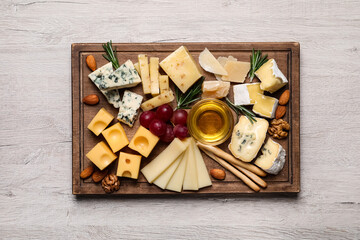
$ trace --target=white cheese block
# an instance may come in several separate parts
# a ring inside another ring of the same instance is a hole
[[[200,150],[197,146],[193,138],[192,141],[192,145],[194,149],[195,158],[196,162],[197,173],[198,187],[199,189],[204,187],[211,186],[212,184],[208,171],[202,156]]]
[[[112,63],[108,63],[93,72],[88,75],[88,76],[91,80],[97,87],[102,93],[106,98],[108,102],[114,106],[115,108],[119,108],[121,104],[121,99],[118,90],[102,90],[102,86],[105,84],[104,81],[113,71]]]
[[[150,71],[150,76],[151,94],[152,96],[156,96],[160,94],[159,83],[159,58],[155,57],[150,57],[150,67],[149,65]]]
[[[197,190],[199,189],[198,185],[197,168],[196,164],[194,148],[193,144],[190,144],[188,148],[189,148],[188,158],[187,163],[184,180],[183,185],[183,189],[186,190]]]
[[[252,111],[253,109],[253,112],[261,116],[268,118],[274,118],[278,104],[278,99],[268,96],[263,95],[258,93],[256,93],[257,97],[254,105]]]
[[[162,151],[159,155],[143,168],[141,171],[149,183],[151,183],[167,169],[187,147],[182,141],[177,138],[175,138],[166,149]]]
[[[206,71],[216,74],[223,75],[227,75],[227,71],[224,68],[219,62],[207,48],[206,48],[200,53],[199,58],[199,63],[202,68]]]
[[[255,158],[263,143],[264,142],[269,124],[267,120],[260,118],[254,118],[258,121],[251,123],[247,117],[241,116],[238,123],[234,127],[230,144],[229,145],[229,149],[235,157],[245,162],[251,162]]]
[[[255,73],[255,75],[259,78],[261,82],[260,86],[262,90],[272,93],[276,91],[288,83],[288,81],[284,74],[280,71],[276,62],[274,59],[270,59],[258,69]]]
[[[225,97],[228,95],[230,87],[230,82],[214,81],[204,81],[202,85],[202,98],[215,98],[220,99]]]
[[[266,143],[262,148],[261,151],[262,155],[261,155],[255,160],[254,164],[256,165],[268,173],[273,174],[277,174],[283,169],[285,162],[286,156],[286,152],[280,144],[274,141],[270,138],[269,138]]]
[[[159,177],[157,177],[153,183],[154,184],[162,189],[165,189],[168,183],[184,157],[184,153],[181,153],[177,158],[169,167],[169,168],[164,171]]]
[[[124,93],[122,103],[119,109],[119,112],[117,118],[120,121],[126,124],[131,127],[132,127],[136,119],[143,97],[140,95],[127,90],[125,90]]]
[[[179,165],[171,178],[168,183],[166,187],[167,190],[175,191],[177,192],[181,192],[185,175],[186,168],[189,154],[189,148],[187,148]]]
[[[127,88],[133,87],[140,83],[141,83],[141,79],[136,70],[131,60],[128,60],[117,69],[111,73],[108,77],[103,80],[103,84],[100,85],[101,89],[104,90],[109,90]]]
[[[263,94],[263,90],[260,89],[260,83],[254,83],[252,84],[238,84],[233,86],[234,98],[234,104],[237,105],[251,105],[255,104],[256,99],[259,97],[256,93]]]

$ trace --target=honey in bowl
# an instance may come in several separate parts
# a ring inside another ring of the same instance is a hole
[[[204,99],[195,104],[192,108],[189,114],[188,119],[188,125],[190,134],[197,140],[203,143],[214,145],[220,144],[227,140],[230,136],[232,132],[234,122],[233,121],[233,117],[230,108],[226,104],[221,101],[217,99]]]

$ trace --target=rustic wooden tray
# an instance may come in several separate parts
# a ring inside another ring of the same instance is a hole
[[[129,59],[136,63],[138,53],[143,53],[163,59],[181,45],[185,45],[197,61],[200,52],[206,47],[217,57],[231,55],[242,61],[249,61],[252,48],[261,50],[271,58],[275,58],[281,70],[290,82],[285,88],[290,90],[291,96],[284,119],[289,122],[292,128],[287,139],[277,140],[286,150],[286,162],[283,170],[276,176],[269,175],[263,179],[268,183],[268,187],[259,191],[264,193],[285,192],[295,193],[300,191],[300,81],[300,48],[299,43],[291,42],[281,43],[129,43],[113,44],[116,48],[119,62],[122,63]],[[85,156],[88,151],[100,141],[104,139],[101,135],[97,137],[86,128],[88,124],[102,106],[116,117],[119,110],[112,107],[88,77],[90,71],[86,65],[85,60],[86,56],[90,54],[94,55],[98,68],[108,62],[101,56],[104,52],[101,44],[74,43],[72,47],[72,131],[73,155],[72,176],[73,194],[81,195],[94,194],[105,194],[100,184],[93,183],[91,178],[86,180],[80,179],[80,172],[91,163]],[[192,194],[196,195],[207,194],[226,194],[255,193],[231,173],[227,172],[226,180],[222,181],[212,179],[213,185],[195,192],[185,190],[180,194]],[[112,195],[175,195],[180,193],[163,190],[146,182],[144,177],[140,172],[138,180],[121,178],[121,189]],[[148,158],[142,158],[141,168],[149,162],[165,148],[166,144],[159,142]],[[100,98],[100,103],[95,106],[84,105],[81,101],[83,97],[90,94],[97,94]],[[130,141],[139,125],[138,120],[132,129],[122,123]],[[208,169],[216,168],[223,168],[204,154],[203,156]],[[215,75],[202,71],[207,80],[215,80]],[[110,172],[115,173],[118,161],[114,161],[110,167]],[[130,90],[142,94],[141,84]],[[228,151],[229,140],[219,147]],[[121,150],[130,153],[136,153],[127,147]],[[283,89],[272,95],[278,98]],[[229,96],[232,101],[233,96],[232,87]],[[110,125],[118,121],[114,120]]]

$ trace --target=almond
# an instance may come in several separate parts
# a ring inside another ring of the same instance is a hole
[[[285,114],[286,112],[286,108],[285,106],[281,106],[279,105],[276,110],[275,114],[275,118],[278,119],[282,118]]]
[[[224,180],[226,175],[225,171],[224,171],[220,169],[211,169],[210,171],[210,175],[214,178],[220,180]]]
[[[86,58],[86,62],[88,67],[93,71],[95,71],[97,67],[95,59],[93,55],[88,55]]]
[[[93,181],[97,183],[98,182],[99,182],[107,175],[108,171],[108,169],[103,169],[105,170],[100,171],[102,170],[98,170],[93,173],[92,177]]]
[[[290,96],[290,92],[289,90],[285,90],[282,94],[279,99],[279,102],[277,102],[281,105],[286,105],[288,103]]]
[[[83,103],[90,105],[95,105],[99,102],[99,98],[96,94],[92,94],[90,95],[89,95],[83,98]]]
[[[85,179],[91,176],[94,170],[94,167],[92,166],[90,166],[86,168],[81,172],[80,177],[83,179]]]

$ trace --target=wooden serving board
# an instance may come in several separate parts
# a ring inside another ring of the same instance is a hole
[[[290,101],[287,106],[287,112],[284,119],[290,123],[291,129],[288,137],[283,140],[276,140],[286,149],[286,162],[282,171],[277,176],[269,175],[263,179],[268,183],[268,187],[259,191],[264,193],[285,192],[291,192],[295,193],[300,191],[300,78],[300,48],[299,43],[291,42],[281,43],[129,43],[115,44],[120,65],[129,59],[136,63],[138,54],[144,53],[151,57],[159,57],[160,61],[182,45],[186,46],[197,62],[199,54],[206,47],[213,53],[215,57],[231,55],[241,61],[250,61],[251,49],[262,50],[263,54],[268,54],[270,58],[274,58],[282,71],[289,81],[288,85],[271,96],[278,98],[284,89],[289,89],[291,93]],[[72,114],[73,134],[72,141],[73,145],[72,174],[73,194],[85,195],[90,194],[105,194],[100,183],[94,183],[91,178],[84,180],[80,179],[80,172],[92,163],[85,156],[96,144],[104,139],[101,135],[97,137],[86,127],[102,106],[116,118],[109,126],[116,122],[118,110],[109,105],[105,98],[88,77],[90,71],[85,62],[85,58],[90,54],[94,55],[98,68],[108,62],[101,56],[104,52],[101,44],[87,44],[81,43],[72,45]],[[256,193],[227,170],[226,180],[222,181],[212,179],[213,185],[195,192],[191,191],[184,191],[180,194],[223,194]],[[148,183],[140,172],[138,180],[121,178],[121,189],[111,195],[175,195],[180,193],[163,190],[154,185]],[[157,156],[168,145],[159,141],[157,145],[148,158],[142,158],[141,168]],[[100,98],[100,104],[93,106],[89,106],[82,103],[82,98],[90,94],[97,94]],[[122,123],[129,141],[135,133],[139,125],[138,119],[133,129]],[[208,170],[215,168],[223,168],[203,153],[204,159]],[[214,75],[200,69],[207,80],[215,80]],[[228,152],[230,139],[218,147]],[[116,173],[117,159],[110,165],[110,172]],[[140,83],[138,86],[129,90],[142,94],[142,88]],[[127,147],[121,150],[130,153],[136,153]],[[233,93],[231,87],[229,97],[233,101]],[[150,98],[145,96],[144,100]]]

